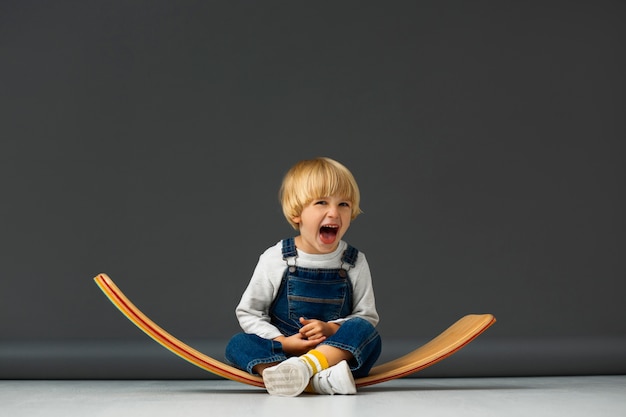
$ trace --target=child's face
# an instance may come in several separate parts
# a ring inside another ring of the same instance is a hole
[[[296,239],[296,246],[301,250],[307,253],[316,254],[320,254],[333,252],[337,248],[340,241],[349,228],[352,214],[351,206],[351,202],[343,198],[336,196],[317,198],[304,207],[301,214],[293,219],[299,226],[300,235]]]

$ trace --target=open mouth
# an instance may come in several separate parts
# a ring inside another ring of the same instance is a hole
[[[338,226],[334,225],[325,225],[320,228],[320,238],[324,244],[331,244],[335,242],[339,228]]]

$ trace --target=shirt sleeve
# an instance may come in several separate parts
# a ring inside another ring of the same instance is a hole
[[[236,309],[236,315],[240,325],[244,332],[254,334],[266,339],[273,339],[282,335],[278,328],[271,324],[269,315],[269,311],[271,304],[278,292],[282,278],[283,262],[276,265],[270,261],[271,257],[264,253],[259,259],[250,281]]]

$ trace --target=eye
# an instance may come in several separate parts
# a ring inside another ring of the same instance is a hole
[[[325,205],[328,203],[324,200],[319,200],[315,202],[315,205]]]

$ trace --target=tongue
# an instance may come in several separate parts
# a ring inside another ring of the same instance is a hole
[[[330,244],[334,243],[335,239],[336,239],[337,233],[336,229],[323,227],[320,232],[320,237],[321,241],[325,244]]]

